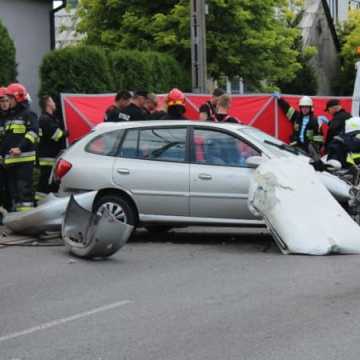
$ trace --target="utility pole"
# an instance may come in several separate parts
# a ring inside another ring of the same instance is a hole
[[[206,44],[206,20],[207,6],[205,2],[207,0],[191,0],[191,46],[192,68],[192,88],[194,93],[207,93],[207,67]]]

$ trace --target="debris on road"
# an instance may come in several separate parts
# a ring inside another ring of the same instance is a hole
[[[353,254],[360,254],[360,227],[333,197],[311,165],[296,159],[289,160],[285,158],[267,160],[258,167],[252,180],[249,193],[249,207],[256,214],[260,214],[264,219],[275,240],[281,251],[285,254],[293,253],[315,255],[324,255],[332,253]],[[337,190],[342,192],[341,188]]]
[[[66,248],[73,254],[79,257],[90,258],[94,258],[98,257],[103,258],[111,256],[124,246],[132,234],[134,227],[117,220],[106,208],[102,214],[96,214],[81,207],[77,202],[73,196],[71,196],[66,212],[62,229],[62,235]]]

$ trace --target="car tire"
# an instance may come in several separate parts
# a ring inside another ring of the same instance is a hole
[[[125,198],[120,195],[116,194],[111,195],[105,195],[96,200],[93,208],[93,212],[96,213],[101,214],[102,209],[107,208],[110,212],[112,214],[119,220],[124,222],[129,225],[136,226],[138,221],[137,213],[132,204]]]
[[[150,233],[152,234],[163,233],[167,232],[173,228],[171,226],[161,225],[148,225],[150,226],[145,226],[146,230]]]

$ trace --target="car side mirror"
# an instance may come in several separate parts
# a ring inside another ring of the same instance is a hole
[[[260,156],[259,156],[250,156],[250,157],[246,159],[246,165],[251,168],[257,168],[262,162],[263,164],[264,158]]]

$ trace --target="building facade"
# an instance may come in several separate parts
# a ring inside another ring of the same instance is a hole
[[[28,90],[33,100],[33,108],[38,111],[38,93],[40,84],[39,73],[39,67],[45,54],[51,50],[52,38],[53,31],[52,26],[53,4],[53,0],[0,0],[0,19],[7,28],[12,39],[14,40],[16,48],[16,56],[18,76],[18,81],[24,84]]]

